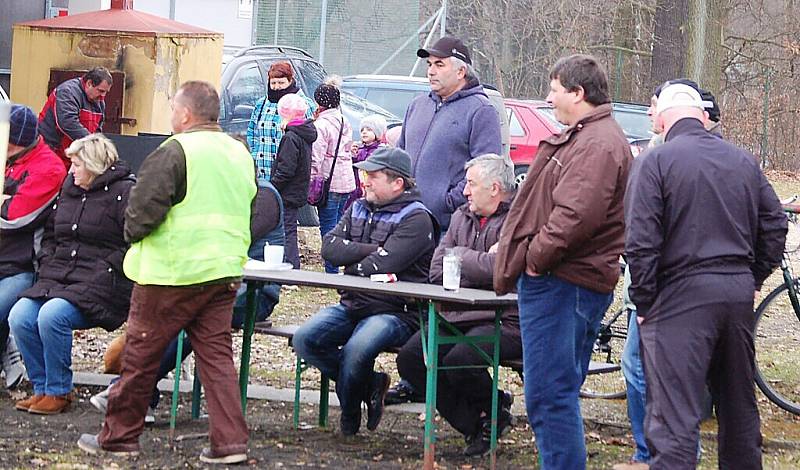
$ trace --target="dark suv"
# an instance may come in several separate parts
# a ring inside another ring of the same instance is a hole
[[[298,48],[279,46],[256,46],[243,49],[226,50],[223,59],[223,68],[221,82],[220,124],[225,131],[232,134],[245,135],[256,101],[266,96],[268,80],[267,72],[272,63],[279,60],[284,60],[290,63],[295,73],[295,79],[299,88],[309,97],[313,97],[313,92],[327,75],[323,67],[308,53]],[[353,128],[355,139],[360,139],[359,123],[362,117],[371,114],[383,115],[389,123],[400,122],[400,118],[377,106],[348,92],[341,91],[342,112]]]

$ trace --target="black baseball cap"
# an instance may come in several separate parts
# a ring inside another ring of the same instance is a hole
[[[445,36],[437,40],[431,47],[418,49],[417,56],[421,58],[426,58],[430,56],[441,57],[455,57],[470,65],[472,65],[469,51],[462,41],[454,37],[449,36]]]
[[[353,164],[354,167],[369,172],[377,171],[385,169],[390,169],[408,178],[411,178],[411,157],[403,150],[398,148],[381,146],[374,151],[365,161]]]

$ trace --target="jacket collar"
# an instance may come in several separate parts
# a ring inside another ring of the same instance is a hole
[[[665,136],[665,142],[668,142],[678,136],[686,134],[691,134],[700,131],[704,134],[707,132],[703,124],[699,119],[686,117],[688,118],[683,118],[674,123]]]
[[[564,144],[569,141],[572,135],[580,131],[588,124],[610,116],[612,111],[612,105],[607,103],[597,106],[582,117],[573,125],[565,129],[559,134],[547,138],[545,141],[555,146],[559,146]]]
[[[30,145],[18,153],[8,158],[7,165],[10,166],[19,162],[31,155],[33,150],[38,146],[42,139],[42,136],[37,136],[36,140]]]

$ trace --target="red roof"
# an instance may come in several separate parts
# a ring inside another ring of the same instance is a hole
[[[111,9],[84,13],[68,16],[18,23],[19,25],[42,29],[71,31],[78,30],[134,33],[144,35],[152,35],[183,36],[187,35],[196,36],[221,35],[220,33],[164,18],[143,12],[130,9]]]

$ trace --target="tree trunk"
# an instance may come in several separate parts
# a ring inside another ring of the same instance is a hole
[[[653,87],[667,80],[685,76],[685,59],[687,48],[687,33],[686,28],[689,23],[690,0],[658,0],[656,7],[653,52],[651,67],[651,83]]]

